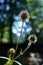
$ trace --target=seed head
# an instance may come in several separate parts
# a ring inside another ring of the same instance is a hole
[[[14,48],[10,48],[9,51],[11,53],[15,53],[15,49]]]
[[[19,15],[23,22],[24,21],[27,19],[29,19],[29,15],[28,11],[24,10],[22,11],[21,11]]]
[[[37,42],[37,38],[35,34],[34,36],[33,34],[29,36],[27,40],[28,40],[32,43],[36,43]]]

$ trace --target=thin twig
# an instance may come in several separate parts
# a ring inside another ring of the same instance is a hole
[[[15,55],[17,51],[19,45],[19,41],[21,37],[22,33],[22,30],[24,22],[22,22],[22,25],[20,37],[18,39],[16,47],[15,52],[12,58],[14,58]]]

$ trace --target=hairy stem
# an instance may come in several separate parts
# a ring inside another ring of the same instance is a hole
[[[20,37],[18,39],[16,47],[15,53],[12,58],[14,58],[15,55],[17,51],[19,45],[19,41],[21,37],[22,33],[22,30],[24,22],[22,22],[22,25]]]

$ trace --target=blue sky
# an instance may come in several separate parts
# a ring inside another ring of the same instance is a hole
[[[4,3],[4,0],[0,0],[0,3]]]

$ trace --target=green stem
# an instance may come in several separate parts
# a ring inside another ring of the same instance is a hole
[[[28,50],[31,45],[31,42],[29,42],[28,45],[22,53],[23,54],[19,54],[16,58],[15,56],[14,60],[21,56],[22,55]]]
[[[31,44],[31,42],[29,42],[28,45],[23,52],[23,54],[30,48]]]

